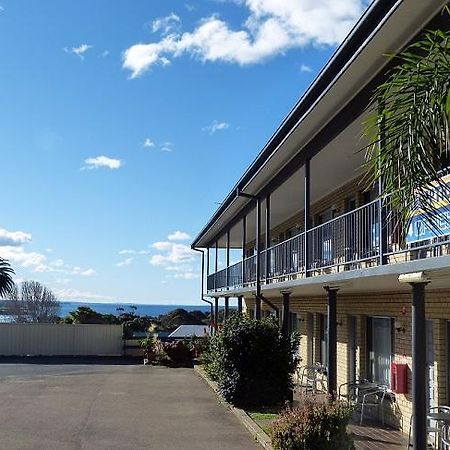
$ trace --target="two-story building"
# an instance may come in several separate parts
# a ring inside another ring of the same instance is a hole
[[[411,414],[415,417],[414,426],[419,437],[425,433],[427,406],[449,404],[450,288],[450,227],[445,222],[437,233],[426,228],[418,215],[409,230],[401,230],[383,205],[377,184],[369,191],[361,181],[364,159],[362,129],[373,90],[385,79],[387,71],[396,62],[386,56],[397,52],[413,41],[425,29],[448,28],[448,17],[442,14],[443,0],[378,0],[373,3],[267,143],[193,242],[191,247],[204,250],[208,297],[215,298],[216,312],[220,298],[238,297],[239,305],[258,318],[268,313],[278,314],[285,330],[298,330],[302,336],[300,347],[303,364],[321,362],[327,366],[329,392],[334,392],[345,382],[366,378],[391,388],[391,419],[408,432]],[[407,387],[394,386],[390,371],[395,363],[408,365]]]

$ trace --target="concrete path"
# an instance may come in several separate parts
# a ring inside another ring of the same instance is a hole
[[[217,397],[192,369],[173,369],[135,365],[95,364],[0,364],[0,448],[11,450],[45,449],[50,450],[81,449],[85,450],[194,449],[252,450],[259,447],[230,411],[218,403]]]

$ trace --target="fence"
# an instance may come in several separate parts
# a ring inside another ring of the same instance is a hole
[[[119,356],[123,355],[122,325],[84,324],[24,324],[0,323],[0,356],[22,356],[26,355],[35,356]]]

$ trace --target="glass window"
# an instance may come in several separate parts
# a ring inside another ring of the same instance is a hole
[[[372,378],[374,382],[389,386],[390,384],[391,361],[392,349],[392,320],[389,318],[377,318],[373,317],[372,322]]]
[[[320,355],[320,360],[321,364],[325,366],[327,365],[328,355],[328,332],[327,315],[321,314],[320,317],[320,346],[321,344],[320,350],[321,348]]]

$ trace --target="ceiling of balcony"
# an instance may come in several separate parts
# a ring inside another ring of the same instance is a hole
[[[341,186],[361,175],[362,171],[361,166],[364,160],[364,152],[359,150],[366,144],[361,138],[361,134],[363,117],[358,117],[357,119],[311,160],[310,172],[311,182],[311,204],[313,204],[336,190]],[[271,194],[271,225],[273,229],[304,209],[304,169],[303,167],[289,178],[277,189]],[[238,222],[230,231],[230,246],[236,248],[240,248],[242,241],[242,222]],[[256,232],[255,207],[247,217],[247,242],[254,240]],[[265,200],[261,207],[261,232],[265,233]],[[219,241],[219,247],[226,247],[226,238],[224,235]]]

